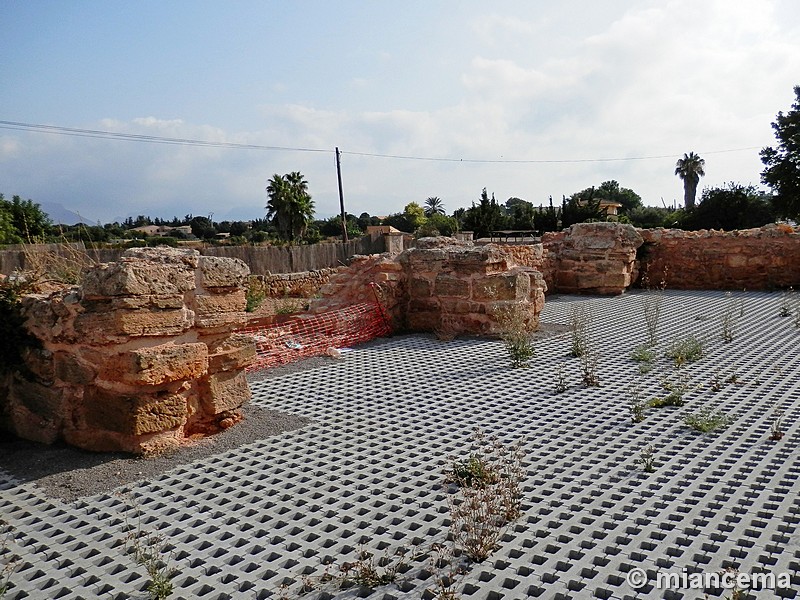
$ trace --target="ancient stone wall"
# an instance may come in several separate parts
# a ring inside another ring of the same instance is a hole
[[[137,453],[153,453],[181,444],[186,438],[225,429],[241,419],[240,408],[251,396],[243,369],[254,358],[255,346],[249,337],[232,335],[232,331],[245,323],[245,284],[250,271],[240,260],[199,255],[196,250],[144,249],[128,249],[119,262],[96,265],[86,272],[83,285],[51,294],[23,297],[21,312],[34,343],[23,350],[19,367],[3,369],[0,393],[0,422],[21,437],[50,444],[60,439],[84,449],[102,451],[120,450]]]
[[[672,289],[772,289],[800,285],[800,228],[773,223],[762,228],[727,232],[711,230],[689,231],[670,229],[640,230],[644,243],[640,256],[643,272],[647,272],[651,281],[660,281],[666,268],[666,286]]]
[[[376,291],[397,329],[419,331],[445,330],[451,333],[496,333],[495,311],[511,303],[519,304],[528,309],[530,323],[535,324],[544,303],[545,284],[540,273],[533,268],[514,264],[506,254],[496,246],[475,246],[448,238],[423,238],[412,248],[395,257],[381,255],[355,258],[349,269],[336,275],[321,290],[321,298],[311,302],[311,312],[319,312],[358,303],[374,301]]]
[[[266,275],[251,275],[251,285],[255,284],[265,293],[266,297],[273,298],[291,297],[308,298],[316,294],[323,285],[327,283],[334,274],[347,267],[336,267],[296,273],[282,273]]]

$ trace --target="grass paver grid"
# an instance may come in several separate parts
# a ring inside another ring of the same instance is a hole
[[[590,308],[590,345],[598,354],[599,389],[580,384],[580,359],[569,358],[570,333],[539,340],[531,369],[512,369],[500,342],[476,338],[443,343],[428,336],[402,336],[370,344],[318,368],[275,376],[253,385],[254,403],[314,418],[311,425],[173,470],[157,479],[128,486],[140,505],[143,527],[163,533],[173,547],[175,598],[277,598],[283,582],[296,593],[301,575],[321,575],[325,564],[354,561],[360,544],[374,552],[445,541],[449,522],[442,473],[453,458],[468,455],[471,430],[476,426],[506,442],[525,438],[527,477],[523,486],[523,516],[507,530],[499,550],[464,577],[461,598],[702,598],[700,590],[633,590],[624,577],[635,566],[654,571],[716,571],[730,565],[792,574],[791,589],[758,591],[758,598],[797,598],[800,584],[800,334],[790,318],[779,318],[780,293],[733,293],[745,306],[733,343],[721,342],[719,317],[727,301],[723,292],[664,292],[656,369],[641,376],[629,353],[646,338],[640,292],[612,298],[549,297],[541,321],[568,324],[571,307],[579,303]],[[67,504],[43,497],[33,484],[19,484],[0,472],[0,515],[15,527],[9,549],[24,557],[7,598],[145,598],[146,573],[123,554],[124,499],[104,493]],[[673,370],[663,351],[673,338],[690,333],[707,339],[707,356],[682,368],[692,385],[683,408],[650,409],[643,423],[630,423],[626,389],[636,380],[645,398],[664,394],[659,379]],[[327,597],[384,599],[421,598],[434,581],[422,558],[397,583],[371,592],[330,590]],[[706,405],[737,416],[726,430],[703,435],[683,426],[682,416]],[[783,406],[786,435],[781,442],[767,441],[774,404]],[[657,471],[647,475],[635,464],[640,452],[649,443],[655,447]],[[559,395],[554,392],[558,365],[562,368],[569,388]],[[737,382],[710,389],[715,370],[723,380],[736,373]],[[710,590],[709,597],[724,597],[720,590]]]

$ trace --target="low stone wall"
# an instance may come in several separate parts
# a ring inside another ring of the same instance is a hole
[[[284,273],[264,275],[251,275],[251,285],[256,284],[264,293],[269,298],[293,297],[308,298],[316,294],[322,286],[328,282],[333,275],[341,271],[347,267],[336,267],[296,273]]]
[[[534,326],[544,305],[545,286],[541,273],[530,267],[517,265],[510,261],[509,256],[496,246],[475,246],[447,238],[424,238],[417,241],[417,247],[405,251],[396,257],[381,255],[354,259],[349,269],[336,275],[321,290],[322,298],[312,301],[311,312],[319,312],[369,300],[377,293],[396,328],[414,331],[444,331],[454,334],[489,334],[497,332],[496,311],[511,304],[520,305],[527,310],[529,322]]]
[[[666,286],[671,289],[770,289],[790,287],[800,287],[800,228],[779,224],[771,224],[761,228],[728,232],[712,230],[688,231],[669,229],[639,230],[645,242],[640,254],[643,272],[647,272],[651,281],[661,281],[666,267]]]
[[[50,294],[23,297],[20,311],[32,343],[21,351],[19,365],[0,367],[0,423],[21,437],[50,444],[60,439],[86,450],[152,453],[179,445],[188,437],[216,432],[241,420],[240,408],[251,397],[243,369],[254,358],[255,346],[249,337],[232,335],[232,331],[245,323],[245,286],[249,271],[244,263],[235,259],[201,256],[196,250],[160,249],[128,249],[119,262],[95,266],[86,271],[83,286]]]

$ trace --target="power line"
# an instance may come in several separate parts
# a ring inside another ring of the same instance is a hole
[[[0,121],[0,129],[17,130],[80,137],[187,146],[232,149],[328,153],[330,149],[277,146],[212,141],[125,133],[8,121]],[[339,152],[353,156],[435,162],[482,164],[564,164],[637,161],[663,159],[673,159],[681,153],[630,157],[622,157],[575,159],[482,159],[401,155],[348,151]],[[761,145],[739,148],[698,152],[705,155],[726,153],[760,149]]]

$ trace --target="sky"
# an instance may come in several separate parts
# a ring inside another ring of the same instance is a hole
[[[682,203],[682,183],[674,174],[676,159],[694,150],[707,161],[701,188],[731,182],[760,185],[759,148],[776,144],[771,125],[779,111],[789,111],[800,79],[800,4],[795,0],[610,0],[515,1],[249,0],[3,0],[0,4],[0,192],[68,208],[90,221],[109,222],[143,214],[164,219],[193,213],[221,221],[264,217],[267,181],[274,173],[303,172],[320,219],[337,214],[339,205],[334,149],[339,147],[346,212],[388,215],[431,196],[439,196],[448,212],[478,200],[484,187],[501,202],[515,196],[539,205],[611,179],[639,193],[647,205]],[[216,145],[148,143],[115,136],[64,135],[65,129],[209,142]]]

